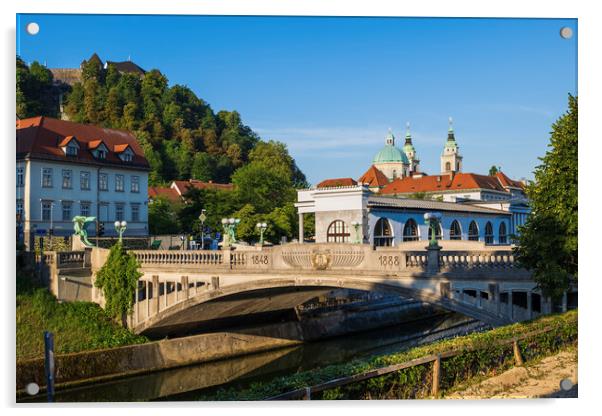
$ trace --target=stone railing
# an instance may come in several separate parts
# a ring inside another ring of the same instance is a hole
[[[221,251],[201,250],[178,251],[172,250],[131,250],[143,269],[169,269],[214,270],[234,269],[241,271],[274,271],[297,270],[357,271],[393,273],[406,271],[414,273],[427,273],[487,270],[519,270],[511,250],[487,251],[446,251],[432,252],[425,250],[401,250],[395,247],[379,247],[375,249],[368,244],[327,244],[289,244],[271,247],[247,247]]]
[[[62,252],[56,252],[57,264],[57,268],[83,268],[85,263],[85,251],[66,251]]]
[[[160,265],[196,264],[201,265],[223,265],[224,252],[207,250],[201,251],[197,251],[151,250],[132,250],[132,252],[142,267],[153,265],[155,266]]]
[[[439,266],[443,269],[452,269],[459,268],[463,269],[484,268],[516,268],[517,266],[512,251],[506,251],[486,252],[478,253],[462,251],[449,251],[445,252],[441,252],[439,256]]]
[[[428,255],[424,252],[405,252],[406,262],[406,267],[411,268],[425,268],[428,263]]]

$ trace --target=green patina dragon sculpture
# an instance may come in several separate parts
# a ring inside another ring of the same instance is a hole
[[[88,236],[86,228],[88,224],[96,221],[96,217],[75,216],[72,220],[74,225],[74,229],[75,233],[73,234],[80,237],[85,246],[90,247],[94,247],[94,245],[88,240]]]

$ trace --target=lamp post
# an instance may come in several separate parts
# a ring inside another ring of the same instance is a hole
[[[359,231],[359,229],[361,225],[362,224],[357,221],[355,221],[350,224],[354,227],[355,232],[355,236],[353,242],[354,244],[358,244],[361,243]]]
[[[264,222],[262,223],[258,223],[257,222],[256,227],[260,232],[260,236],[259,245],[262,246],[263,246],[264,240],[264,233],[267,228],[267,224]]]
[[[115,227],[116,232],[118,232],[119,236],[119,243],[122,243],[122,237],[123,233],[126,229],[127,225],[127,223],[124,219],[123,221],[115,221],[114,225]]]
[[[436,236],[437,235],[438,227],[442,217],[441,213],[434,213],[428,212],[424,214],[425,224],[429,226],[431,233],[431,237],[429,241],[429,247],[433,248],[438,247]]]
[[[206,210],[202,208],[201,213],[199,216],[199,220],[201,221],[201,250],[204,250],[204,223],[206,219]]]
[[[228,247],[232,245],[232,244],[236,242],[235,231],[237,226],[240,222],[240,219],[230,218],[224,218],[221,220],[224,232],[223,246]]]

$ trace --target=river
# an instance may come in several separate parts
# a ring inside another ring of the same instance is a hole
[[[179,401],[199,400],[200,396],[214,392],[218,389],[228,387],[243,388],[253,382],[262,380],[267,381],[279,376],[310,370],[330,364],[345,362],[355,358],[395,353],[419,345],[485,328],[481,323],[453,313],[443,313],[407,323],[308,343],[297,346],[223,360],[150,373],[148,374],[57,391],[54,399],[58,402],[97,402],[101,401],[122,402],[162,400]],[[46,400],[44,393],[33,397],[20,397],[19,402],[41,402]]]

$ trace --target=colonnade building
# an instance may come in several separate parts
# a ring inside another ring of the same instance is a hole
[[[351,178],[326,179],[312,188],[298,190],[297,208],[299,215],[299,238],[302,242],[304,214],[315,213],[315,243],[336,242],[363,243],[377,246],[392,246],[430,240],[430,231],[424,220],[424,213],[441,213],[441,222],[436,237],[448,246],[461,246],[461,241],[479,242],[483,245],[511,245],[511,236],[518,234],[519,226],[524,224],[530,211],[529,204],[524,191],[525,183],[511,179],[501,171],[493,175],[482,175],[462,172],[462,158],[450,118],[448,133],[441,156],[441,172],[435,175],[429,175],[420,170],[420,163],[408,126],[403,149],[399,149],[395,144],[395,137],[391,131],[385,136],[385,145],[376,155],[371,166],[358,180]]]

